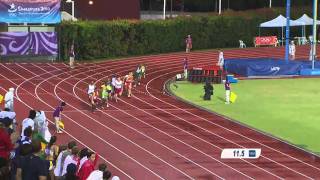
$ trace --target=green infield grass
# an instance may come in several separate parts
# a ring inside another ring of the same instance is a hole
[[[231,84],[231,90],[238,95],[236,102],[231,104],[225,104],[225,92],[223,84],[214,84],[214,94],[210,102],[202,99],[204,92],[203,88],[204,84],[198,84],[181,81],[170,85],[170,89],[172,93],[188,101],[223,115],[277,137],[315,153],[320,154],[320,78],[307,78],[303,79],[278,79],[256,80],[241,80],[236,84]]]

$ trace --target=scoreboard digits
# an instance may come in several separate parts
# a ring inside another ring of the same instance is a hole
[[[221,159],[258,159],[260,157],[261,153],[261,149],[245,149],[233,148],[229,148],[227,149],[223,149],[221,155]]]

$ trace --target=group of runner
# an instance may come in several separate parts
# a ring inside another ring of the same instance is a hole
[[[97,88],[100,86],[96,86],[95,82],[93,81],[88,85],[88,89],[87,91],[92,112],[100,106],[103,110],[105,107],[109,107],[109,100],[113,100],[118,103],[118,98],[124,94],[128,97],[132,97],[132,88],[135,87],[140,84],[141,79],[146,77],[145,76],[146,71],[146,67],[144,64],[140,64],[137,68],[135,72],[129,72],[127,75],[123,76],[112,75],[111,78],[107,77],[105,81],[101,83],[100,88]]]

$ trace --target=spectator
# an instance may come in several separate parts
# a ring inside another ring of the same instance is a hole
[[[58,133],[62,133],[62,129],[60,128],[60,124],[62,120],[61,119],[61,112],[63,111],[63,107],[67,105],[66,104],[65,102],[61,102],[61,104],[57,107],[53,113],[53,117],[55,120],[56,132]]]
[[[67,168],[69,164],[73,164],[78,165],[80,160],[79,159],[78,155],[79,151],[78,147],[76,146],[74,146],[71,151],[71,154],[67,156],[64,162],[63,168],[62,175],[65,175],[67,171]]]
[[[56,159],[58,156],[59,150],[59,146],[58,146],[55,144],[57,139],[56,136],[52,136],[50,140],[45,149],[46,161],[47,159],[50,163],[49,172],[49,176],[50,174],[51,179],[54,179],[53,167],[54,168],[56,164]]]
[[[34,122],[33,120],[36,116],[36,111],[32,110],[31,111],[30,109],[29,114],[28,118],[27,118],[22,121],[22,135],[20,136],[25,136],[24,133],[25,128],[29,127],[29,125],[32,129],[33,131],[34,129]]]
[[[13,120],[7,117],[6,117],[2,119],[0,119],[0,124],[1,122],[3,126],[6,131],[9,135],[10,137],[13,132],[13,129],[11,128],[12,126]]]
[[[111,180],[119,180],[121,179],[117,176],[113,176]]]
[[[88,148],[84,148],[80,151],[79,155],[80,161],[78,169],[78,173],[79,171],[86,160],[88,160],[87,156],[88,156],[89,151]]]
[[[9,90],[5,95],[4,101],[5,103],[5,108],[9,109],[10,111],[14,111],[14,107],[13,109],[14,103],[14,88],[9,88]]]
[[[0,179],[3,180],[9,180],[10,178],[10,167],[7,159],[0,157]]]
[[[72,148],[76,146],[76,142],[74,141],[72,141],[68,143],[68,146],[66,150],[60,152],[56,161],[56,166],[54,170],[54,174],[57,180],[58,179],[62,177],[62,174],[64,162],[67,156],[71,154],[71,152]]]
[[[77,170],[77,166],[74,164],[72,163],[68,165],[66,170],[66,174],[63,176],[62,180],[77,180],[79,179],[77,175],[76,174]]]
[[[24,180],[46,180],[48,175],[49,164],[48,161],[44,160],[43,160],[39,157],[41,152],[41,142],[36,140],[35,139],[32,143],[32,146],[33,152],[31,155],[26,157],[25,161],[21,162],[20,166],[21,170],[22,171],[18,170],[17,175],[17,180],[22,180],[19,178],[22,178]]]
[[[17,142],[19,146],[23,145],[24,144],[31,144],[32,140],[32,136],[33,132],[31,127],[30,126],[28,127],[24,130],[24,136],[20,136],[22,137],[17,141],[19,142]]]
[[[13,177],[17,177],[15,178],[12,179],[22,179],[22,169],[21,165],[26,163],[27,160],[28,162],[28,158],[32,153],[32,145],[30,144],[24,144],[19,147],[18,154],[15,155],[17,156],[13,159],[11,167],[12,168],[11,172]]]
[[[10,152],[13,150],[14,146],[11,141],[9,133],[8,133],[6,128],[5,128],[4,124],[0,123],[0,158],[4,158],[4,159],[8,160],[10,155]]]
[[[93,171],[89,176],[87,179],[88,180],[99,180],[103,179],[104,172],[106,171],[107,167],[107,165],[105,164],[99,164],[98,169]]]
[[[42,131],[44,126],[45,126],[46,122],[46,117],[44,111],[36,111],[36,116],[34,120],[35,124],[35,128],[39,130],[37,131],[40,132]],[[48,142],[50,139],[49,137],[49,139]]]
[[[5,118],[7,117],[13,120],[13,127],[12,127],[15,132],[16,130],[17,123],[16,120],[16,113],[12,111],[11,112],[9,108],[5,108],[3,112],[2,110],[0,113],[0,120],[1,118]]]
[[[110,179],[112,175],[110,171],[105,171],[104,173],[103,171],[103,175],[102,179],[105,180],[109,180]]]
[[[32,141],[35,140],[39,140],[42,144],[42,148],[44,151],[44,149],[48,143],[44,138],[41,133],[40,134],[36,128],[33,132],[32,137]]]
[[[87,158],[88,156],[88,160],[84,162],[84,163],[79,171],[79,176],[80,180],[86,180],[89,175],[94,171],[96,163],[97,163],[98,158],[98,154],[96,154],[93,152],[89,152]]]

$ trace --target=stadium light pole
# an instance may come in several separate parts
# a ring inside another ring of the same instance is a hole
[[[165,21],[166,17],[166,0],[163,0],[163,18]]]
[[[317,8],[318,0],[314,0],[313,3],[313,38],[312,42],[313,40],[312,49],[312,69],[314,69],[316,56],[316,49],[317,39],[316,37],[317,33],[316,35],[317,30],[316,32],[317,18]]]
[[[290,12],[291,0],[287,0],[286,5],[286,35],[285,33],[286,38],[285,36],[286,41],[285,52],[285,60],[287,64],[289,61],[289,46],[290,30]]]
[[[272,0],[269,0],[269,8],[272,8]]]
[[[72,0],[67,0],[66,3],[71,3],[72,5],[72,21],[76,20],[75,19],[75,17],[74,10],[75,12],[74,1]]]
[[[221,0],[219,0],[219,16],[221,13]]]

